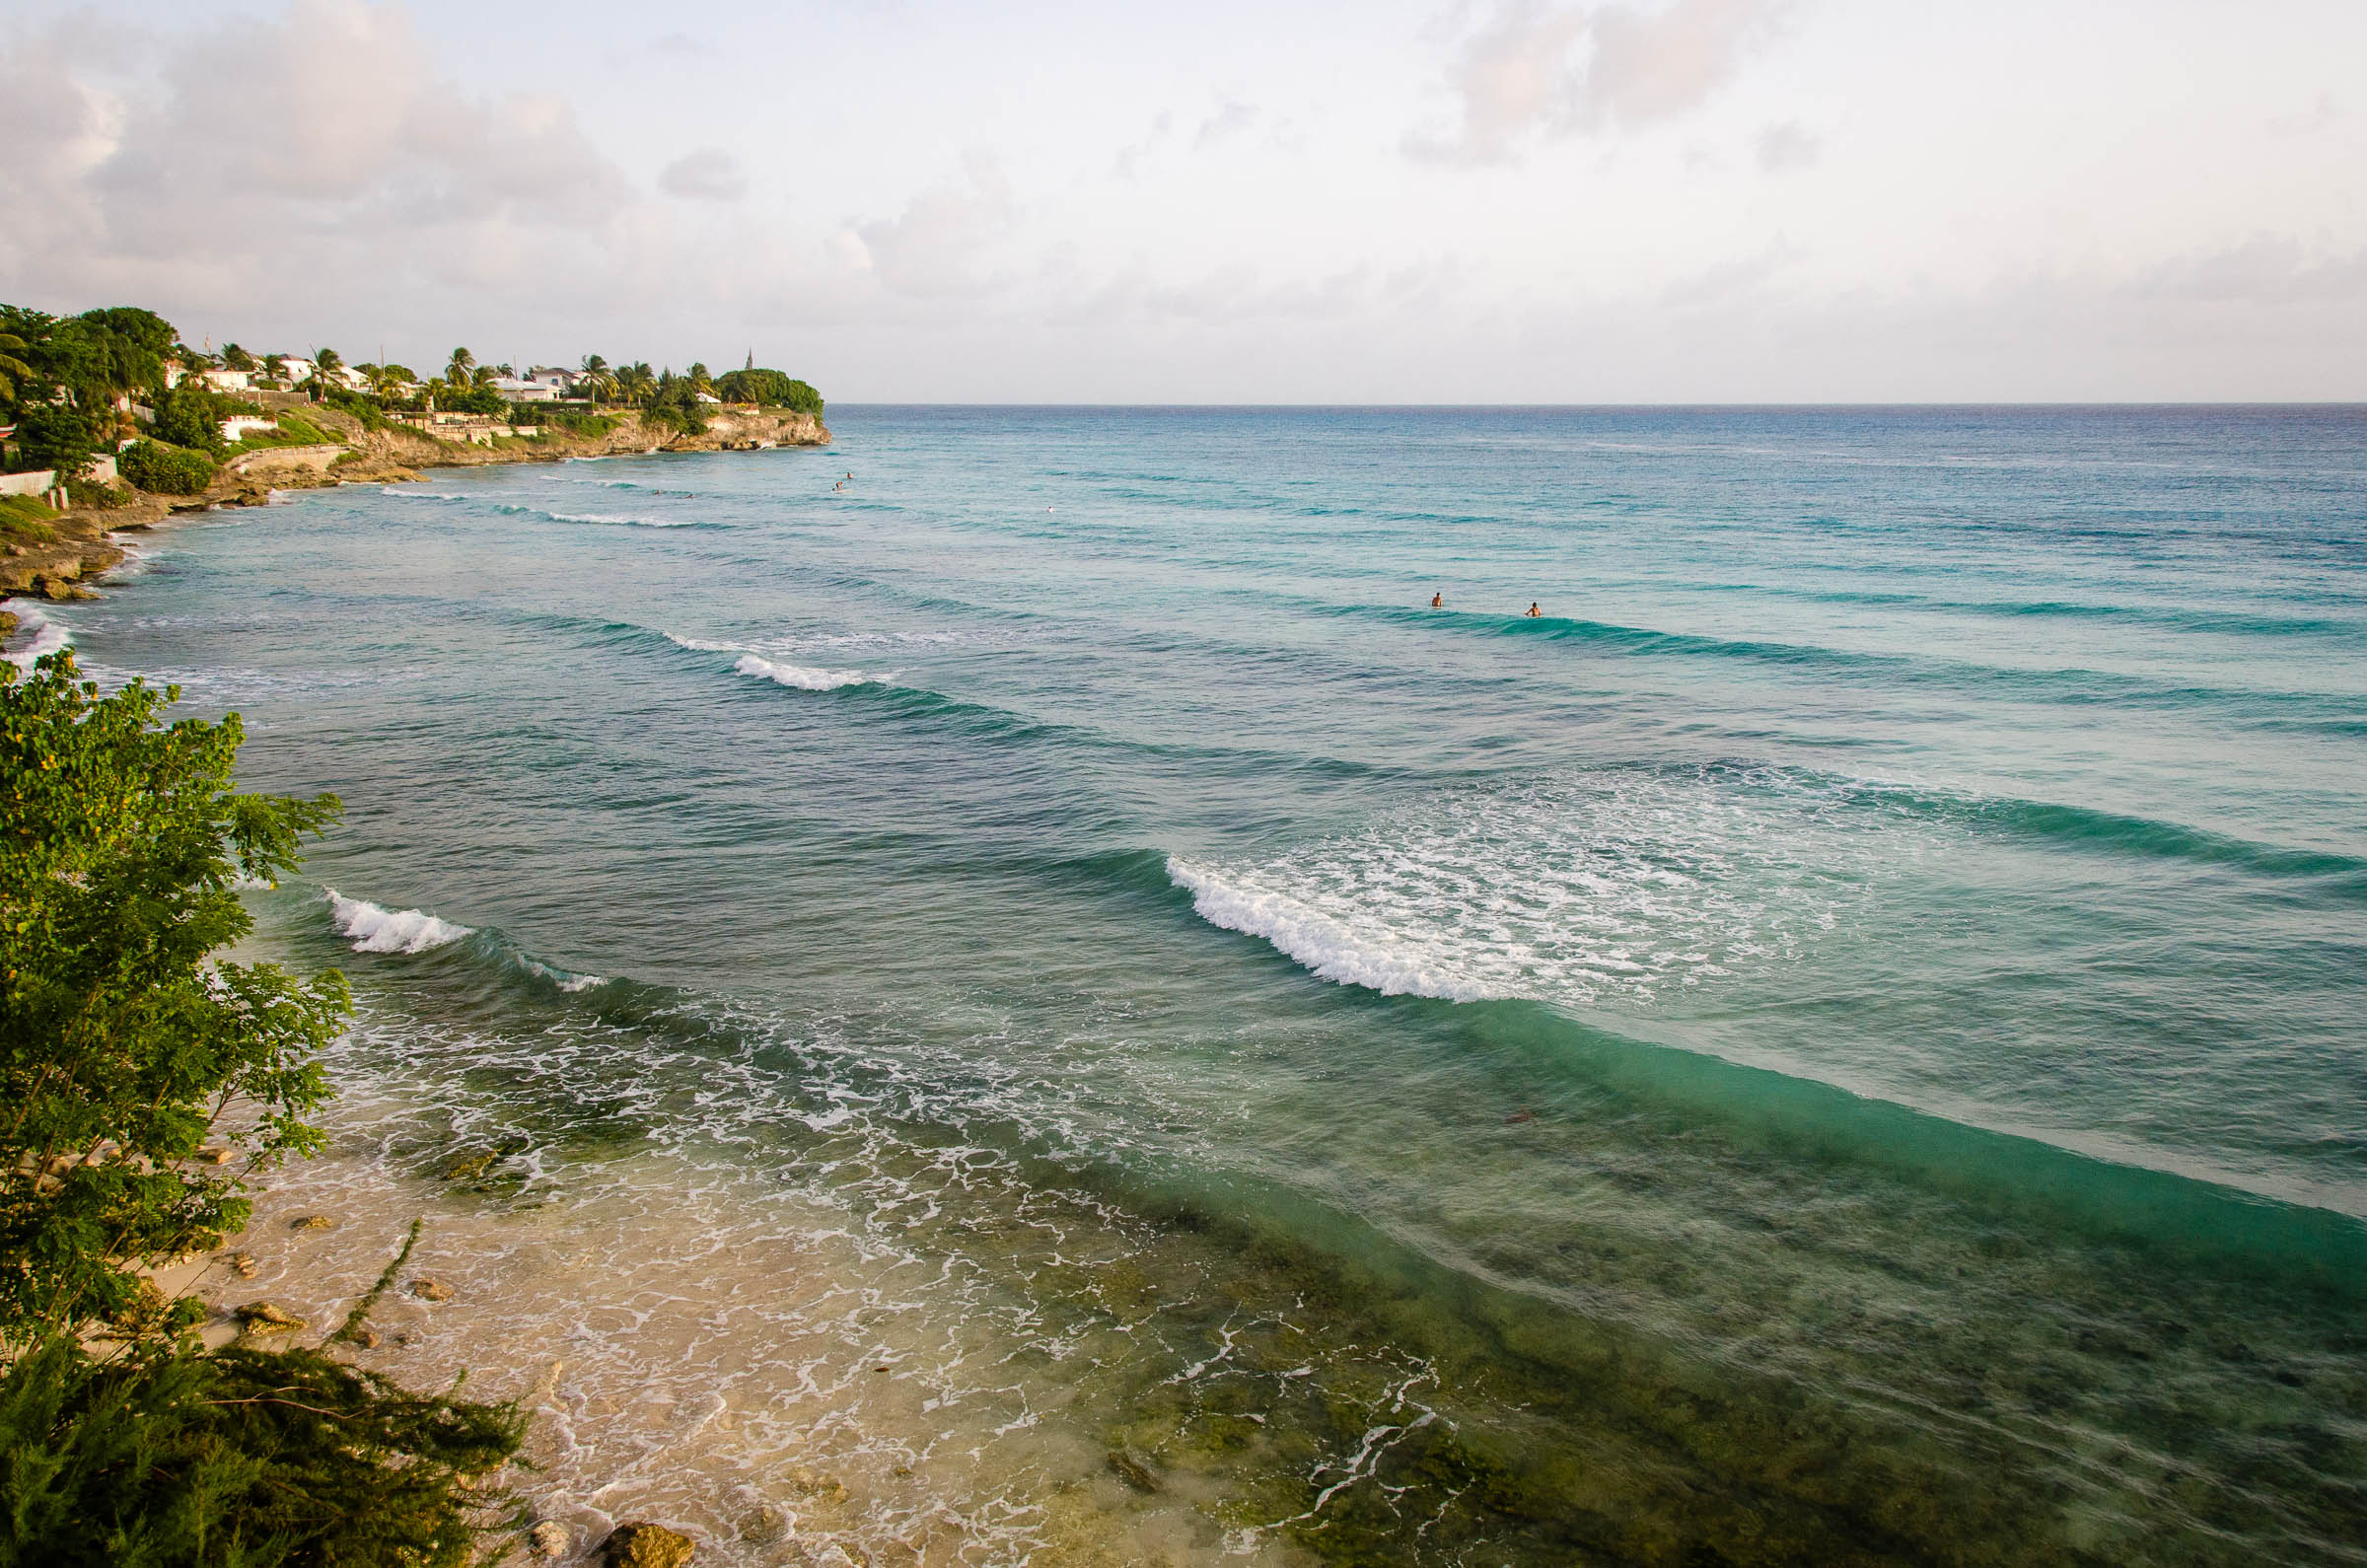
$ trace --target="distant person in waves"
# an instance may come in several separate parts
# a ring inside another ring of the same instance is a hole
[[[1533,602],[1526,612],[1527,616],[1533,618],[1542,618],[1542,611],[1537,602]]]
[[[1433,608],[1443,608],[1443,593],[1435,593],[1430,604]]]

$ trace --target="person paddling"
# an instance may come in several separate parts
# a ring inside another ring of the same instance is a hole
[[[1443,593],[1435,593],[1430,604],[1432,608],[1439,608],[1443,607]]]
[[[1529,618],[1542,618],[1542,611],[1538,603],[1533,602],[1526,613]]]

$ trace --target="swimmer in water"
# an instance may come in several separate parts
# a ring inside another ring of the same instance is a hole
[[[1542,610],[1537,603],[1533,602],[1526,613],[1528,617],[1537,618],[1542,617]]]
[[[1433,599],[1430,603],[1431,606],[1435,608],[1443,607],[1443,593],[1434,593]]]

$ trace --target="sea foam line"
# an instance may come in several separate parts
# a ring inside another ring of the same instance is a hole
[[[1260,938],[1320,977],[1343,984],[1368,988],[1385,995],[1415,994],[1462,1002],[1483,999],[1496,993],[1351,931],[1347,926],[1287,894],[1247,886],[1176,856],[1170,858],[1167,869],[1171,881],[1192,892],[1195,911],[1213,925]]]
[[[342,935],[353,939],[353,952],[384,954],[419,954],[470,936],[474,928],[457,925],[416,909],[392,912],[370,901],[343,897],[333,889],[325,889],[334,927]]]

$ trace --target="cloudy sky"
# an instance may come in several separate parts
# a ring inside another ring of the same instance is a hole
[[[463,342],[484,359],[765,362],[809,377],[835,400],[1443,402],[2367,398],[2367,9],[2359,0],[1266,0],[1153,7],[1052,2],[490,6],[482,0],[176,0],[171,4],[14,2],[0,36],[0,298],[54,310],[149,303],[196,338],[432,364]]]

